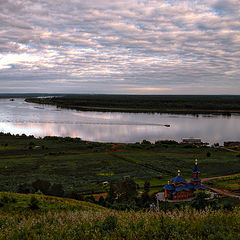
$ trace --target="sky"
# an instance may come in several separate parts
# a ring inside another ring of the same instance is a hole
[[[94,93],[119,94],[240,94],[240,0],[234,0],[106,0],[0,0],[0,93]]]

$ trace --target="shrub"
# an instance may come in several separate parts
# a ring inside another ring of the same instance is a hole
[[[31,197],[30,202],[28,205],[28,208],[32,210],[36,210],[40,208],[39,205],[39,200],[37,198],[33,197]]]
[[[50,182],[43,180],[40,179],[36,180],[36,181],[32,183],[32,187],[34,188],[35,192],[39,190],[43,193],[46,194],[47,194],[50,186],[51,186]]]
[[[95,198],[91,195],[86,197],[85,196],[85,201],[93,203],[95,203]]]
[[[197,192],[196,195],[192,201],[191,204],[192,207],[198,210],[206,208],[209,204],[208,200],[207,199],[210,195],[205,192]]]
[[[64,192],[62,184],[53,184],[50,189],[49,192],[50,195],[58,196],[60,197],[64,195]]]
[[[105,206],[105,200],[103,196],[100,196],[99,201],[98,199],[98,204],[104,206]]]
[[[151,142],[149,141],[144,139],[141,144],[149,144],[150,146]]]
[[[210,151],[209,153],[208,151],[206,154],[207,157],[210,157],[211,155]]]
[[[2,203],[16,203],[16,199],[14,197],[6,195],[3,195],[1,199],[0,200]]]
[[[144,184],[144,192],[148,193],[150,190],[150,181],[146,180]]]

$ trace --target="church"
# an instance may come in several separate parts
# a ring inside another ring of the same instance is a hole
[[[178,200],[189,199],[187,198],[193,197],[195,191],[198,190],[204,190],[207,188],[201,183],[201,179],[199,178],[200,172],[199,168],[198,167],[198,162],[196,158],[195,163],[195,165],[193,169],[193,174],[191,179],[190,177],[190,182],[187,182],[180,174],[180,170],[178,170],[178,175],[175,177],[171,179],[171,184],[168,180],[168,184],[164,186],[164,195],[165,199],[172,200]]]

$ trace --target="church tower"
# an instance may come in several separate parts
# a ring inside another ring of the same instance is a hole
[[[193,175],[191,176],[193,176],[190,180],[192,181],[190,182],[194,184],[195,185],[199,185],[197,184],[201,185],[201,179],[199,178],[200,172],[199,168],[198,167],[198,161],[199,160],[195,159],[195,163],[193,171]]]

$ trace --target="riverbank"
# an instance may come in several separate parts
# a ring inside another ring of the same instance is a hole
[[[159,113],[188,114],[221,114],[228,115],[232,113],[240,113],[240,96],[169,96],[156,96],[152,95],[148,96],[142,95],[67,95],[63,97],[28,98],[24,101],[28,102],[42,104],[54,105],[61,108],[73,109],[83,111],[119,112],[148,113],[154,112]]]

